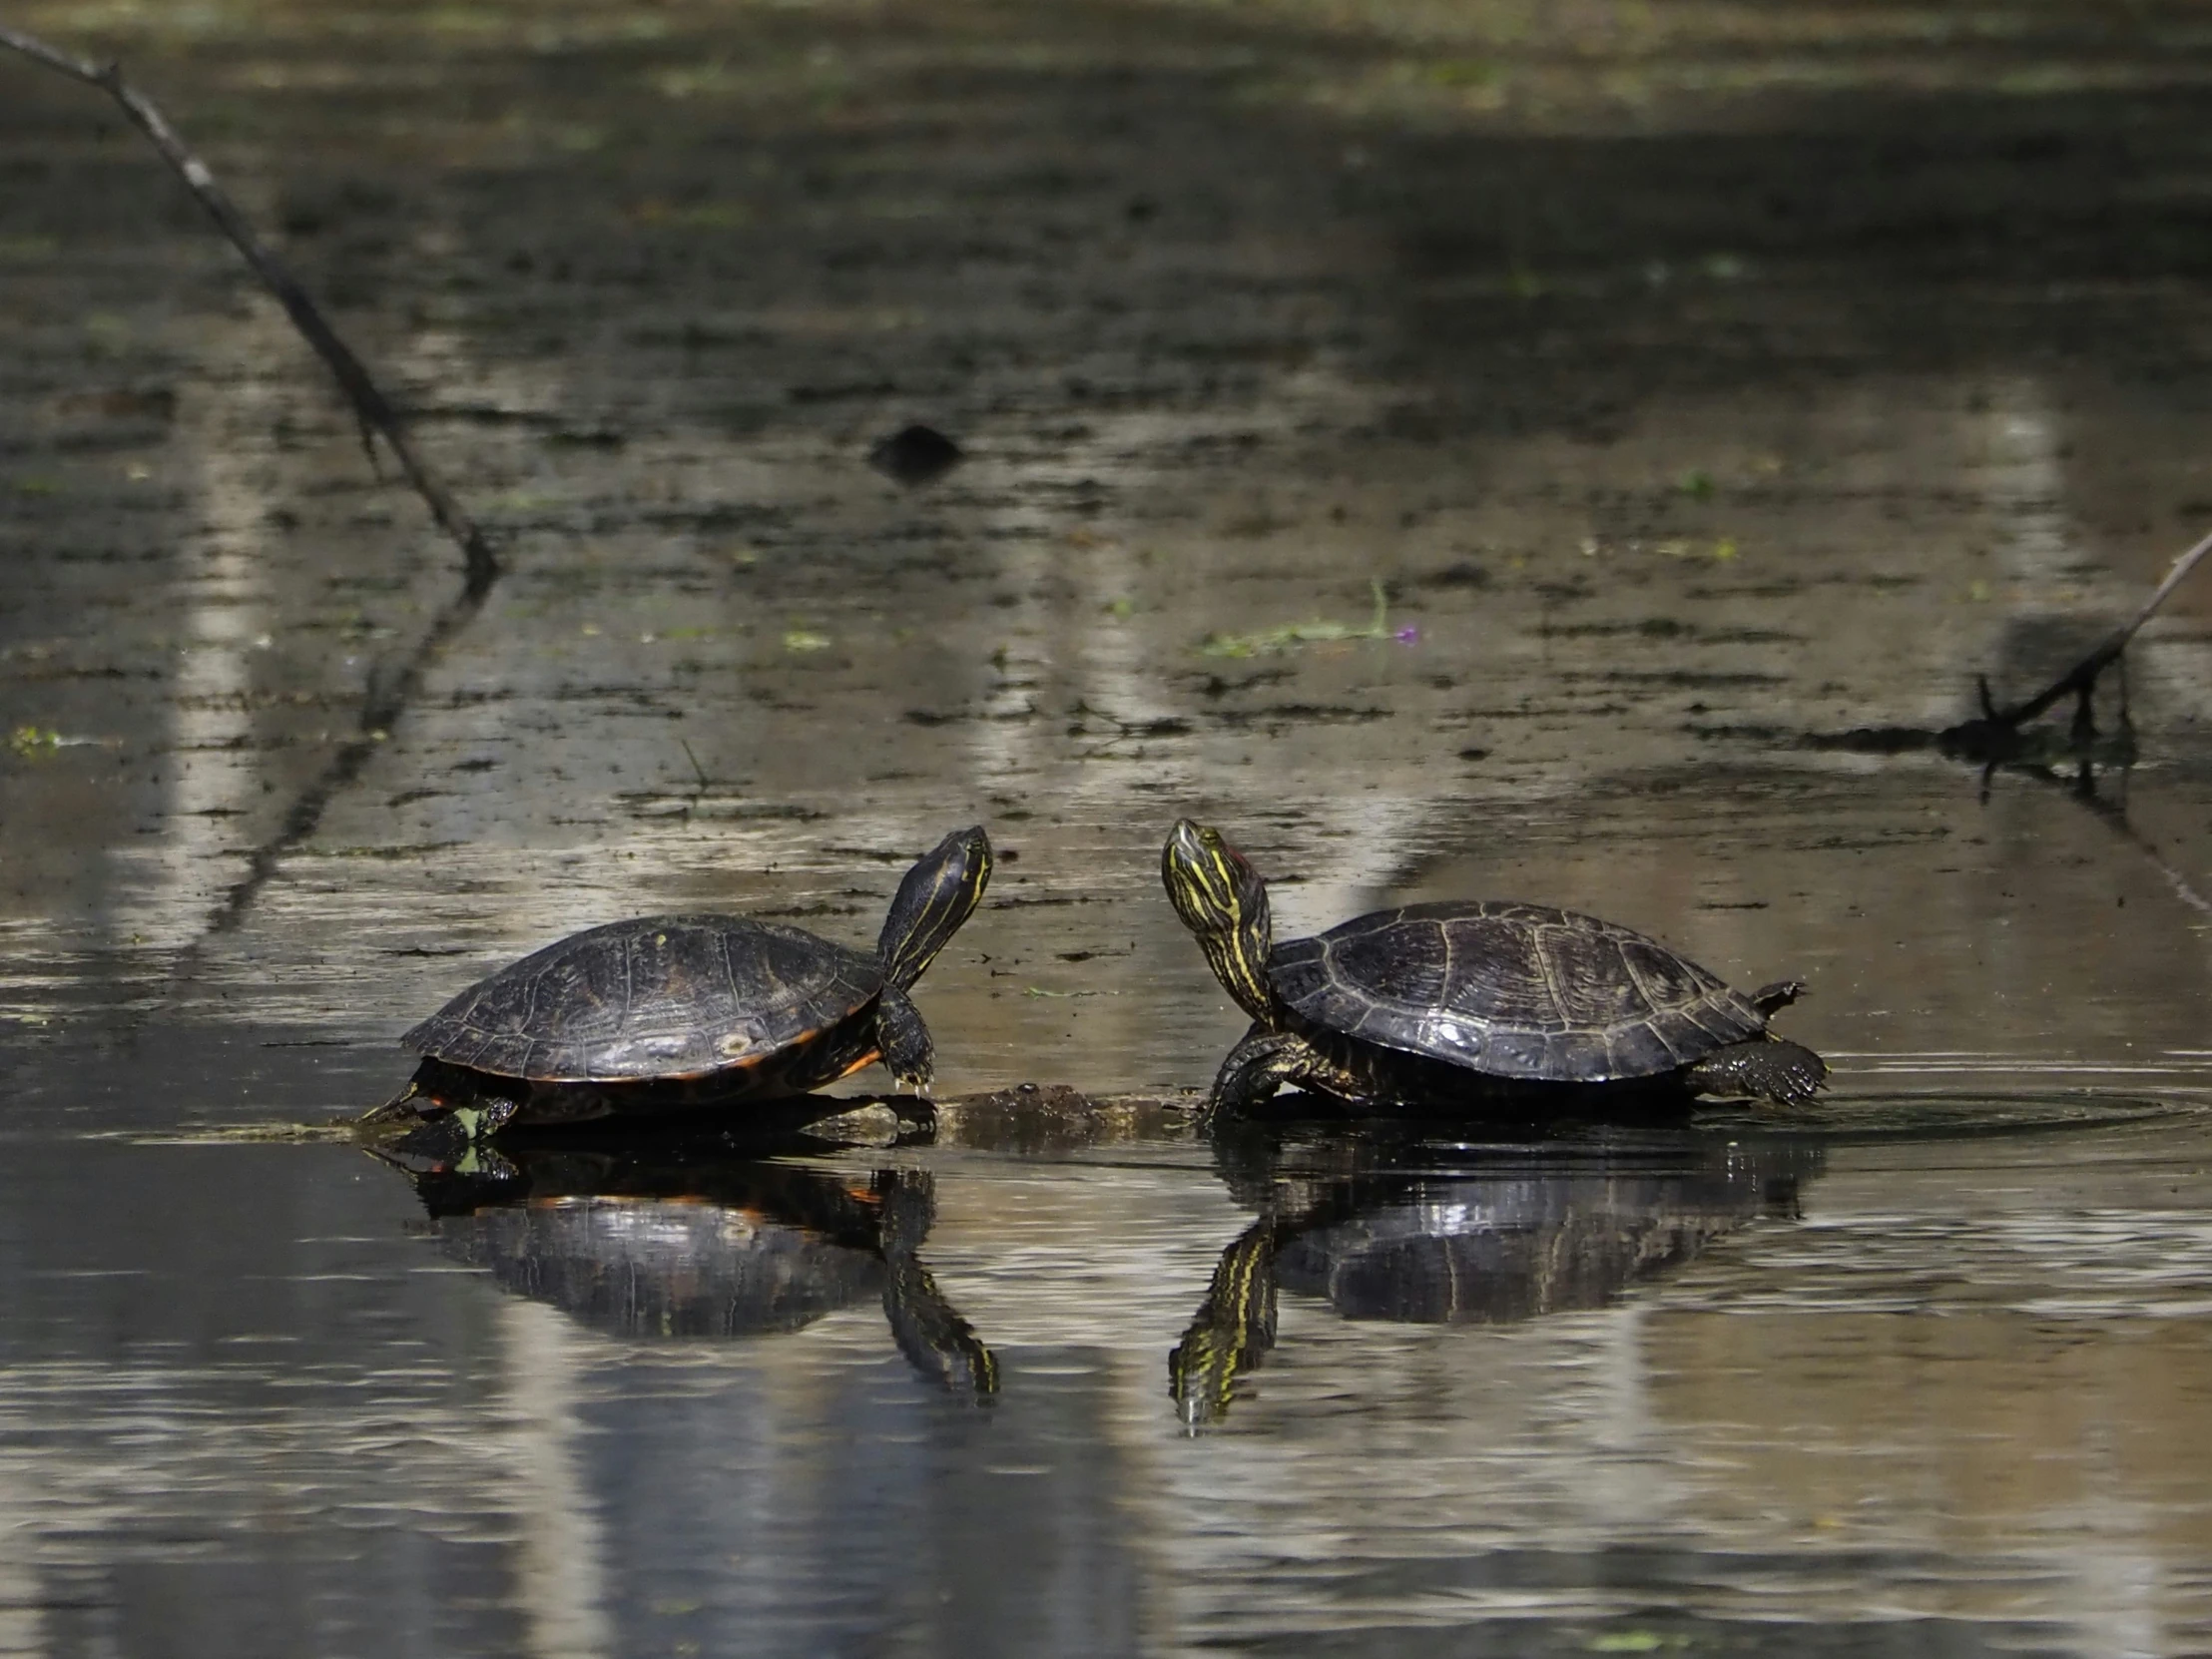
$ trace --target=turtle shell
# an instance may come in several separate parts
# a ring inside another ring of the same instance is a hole
[[[879,961],[791,926],[727,915],[691,914],[625,920],[583,931],[533,953],[465,990],[402,1037],[404,1046],[428,1057],[489,1074],[547,1082],[601,1082],[687,1078],[759,1063],[854,1015],[879,995],[883,984]]]
[[[1274,991],[1298,1017],[1321,1028],[1493,1076],[1545,1082],[1598,1082],[1661,1075],[1764,1032],[1767,1019],[1748,999],[1696,964],[1631,929],[1572,911],[1505,900],[1433,903],[1373,912],[1323,933],[1277,944],[1268,965]]]

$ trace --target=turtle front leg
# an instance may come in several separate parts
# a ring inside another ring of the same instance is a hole
[[[1765,1038],[1740,1042],[1718,1050],[1687,1068],[1683,1080],[1697,1092],[1714,1096],[1761,1099],[1778,1106],[1807,1105],[1828,1077],[1828,1066],[1815,1052],[1787,1039]]]
[[[1224,1060],[1200,1117],[1203,1124],[1224,1111],[1235,1115],[1267,1099],[1287,1084],[1309,1085],[1343,1099],[1359,1099],[1364,1092],[1359,1080],[1302,1034],[1254,1025]]]
[[[885,983],[877,1006],[876,1029],[881,1062],[898,1082],[913,1088],[917,1093],[926,1093],[933,1077],[933,1042],[919,1013],[904,991]]]

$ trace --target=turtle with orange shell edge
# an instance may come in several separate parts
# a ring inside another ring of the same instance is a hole
[[[1205,1110],[1238,1112],[1293,1084],[1360,1104],[1389,1107],[1596,1105],[1713,1094],[1793,1105],[1808,1102],[1827,1077],[1827,1065],[1813,1051],[1769,1033],[1768,1017],[1804,993],[1801,982],[1783,981],[1747,996],[1663,945],[1620,925],[1550,906],[1498,901],[1428,903],[1373,912],[1312,937],[1275,942],[1265,883],[1251,863],[1216,830],[1183,819],[1163,847],[1163,881],[1180,917],[1198,938],[1219,981],[1255,1021],[1219,1070]]]
[[[922,1092],[932,1079],[933,1042],[907,991],[979,904],[991,869],[991,848],[982,828],[951,832],[907,871],[894,896],[874,952],[855,951],[794,926],[733,915],[681,914],[620,921],[580,932],[536,952],[466,989],[400,1040],[424,1059],[404,1092],[359,1120],[368,1125],[460,1111],[475,1136],[506,1126],[785,1098],[810,1092],[879,1059],[898,1082]]]

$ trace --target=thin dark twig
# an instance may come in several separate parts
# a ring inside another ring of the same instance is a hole
[[[2039,694],[2008,710],[1996,709],[1984,680],[1980,685],[1981,723],[2013,729],[2034,719],[2068,695],[2087,698],[2103,670],[2119,659],[2133,636],[2212,550],[2212,534],[2206,535],[2177,559],[2165,578],[2131,618]]]
[[[441,527],[464,553],[467,589],[479,598],[498,576],[499,566],[486,538],[430,464],[416,452],[397,413],[362,364],[315,307],[298,282],[257,236],[205,165],[184,143],[155,106],[125,82],[118,64],[100,65],[73,57],[11,27],[0,25],[0,45],[70,78],[106,91],[162,154],[285,310],[296,328],[332,371],[363,429],[364,445],[370,431],[382,436]]]
[[[709,779],[687,740],[679,736],[678,740],[687,757],[698,781],[700,796],[704,794],[710,787]]]

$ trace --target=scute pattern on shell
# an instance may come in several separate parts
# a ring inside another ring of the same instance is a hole
[[[881,991],[878,961],[792,926],[727,915],[688,914],[626,920],[580,932],[534,953],[466,989],[401,1040],[416,1053],[491,1074],[549,1082],[598,1082],[689,1077],[756,1063],[856,1012]]]
[[[1541,1081],[1596,1082],[1658,1075],[1765,1032],[1766,1018],[1745,998],[1710,973],[1634,930],[1575,912],[1534,904],[1480,901],[1432,903],[1371,913],[1310,938],[1279,942],[1269,960],[1272,986],[1295,1014],[1317,1026],[1492,1075]]]

